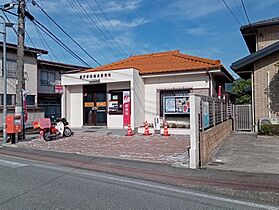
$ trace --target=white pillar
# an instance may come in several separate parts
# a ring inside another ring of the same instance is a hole
[[[61,117],[67,117],[66,114],[66,90],[67,90],[66,86],[63,86],[63,92],[61,98]]]
[[[190,94],[190,168],[193,169],[197,169],[199,166],[199,121],[200,105],[200,101],[201,101],[200,97],[193,94]]]

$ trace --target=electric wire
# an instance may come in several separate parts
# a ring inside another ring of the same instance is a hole
[[[96,63],[100,66],[101,66],[100,62],[99,62],[91,55],[73,38],[72,38],[70,34],[63,29],[57,22],[57,21],[54,20],[40,5],[34,1],[31,2],[35,2],[36,6],[53,22],[62,32],[76,44],[84,53],[88,56]]]
[[[126,46],[122,40],[118,38],[118,42],[117,40],[117,36],[112,33],[103,22],[102,20],[97,13],[93,7],[89,2],[90,1],[86,0],[86,2],[89,6],[90,8],[93,12],[95,16],[98,20],[101,25],[104,29],[106,33],[110,36],[111,40],[114,40],[115,44],[120,48],[124,50],[122,51],[125,52],[125,55],[128,56],[130,55],[125,51],[128,51],[133,54],[133,53],[129,47],[126,47]]]
[[[54,56],[54,52],[53,54],[52,50],[48,44],[43,37],[39,29],[33,24],[36,30],[37,34],[41,41],[41,43],[42,43],[44,48],[49,50]],[[48,53],[48,57],[49,57],[51,61],[53,61],[52,56],[51,57],[50,53]]]
[[[43,25],[37,20],[35,18],[32,20],[29,18],[31,22],[32,22],[38,27],[47,35],[54,41],[70,54],[82,63],[89,67],[91,67],[90,65],[74,52],[62,42],[59,38]],[[7,14],[6,16],[5,12],[7,11],[1,8],[0,9],[8,20]],[[14,13],[10,12],[8,13],[11,14],[17,17],[18,17],[18,15]],[[13,28],[16,34],[17,34],[16,30]]]
[[[238,18],[237,17],[231,9],[225,0],[222,0],[226,7],[235,19],[237,23],[241,26],[242,25]]]
[[[104,12],[102,8],[98,2],[99,1],[95,0],[94,1],[99,9],[101,13],[104,17],[111,29],[114,30],[114,28],[108,18]],[[119,33],[115,32],[116,33],[116,37],[118,37],[118,38],[123,45],[125,45],[128,50],[129,48],[129,50],[133,56],[135,54],[134,52],[129,46],[126,41],[121,39]]]
[[[79,10],[81,9],[76,8],[74,4],[71,0],[67,0],[69,4],[72,8],[77,14],[80,18],[85,24],[86,26],[92,33],[98,35],[95,37],[101,41],[102,41],[102,39],[98,33],[97,33],[95,28],[93,28],[92,24],[85,18],[87,17],[84,17],[81,11]],[[101,48],[105,47],[110,49],[112,47],[110,46],[104,41],[102,42],[103,46],[101,46],[98,42],[96,43],[97,42],[93,43],[99,48]],[[117,57],[117,55],[116,51],[112,48],[113,49],[109,52],[114,55],[113,56]]]
[[[73,8],[74,9],[79,12],[80,15],[82,20],[86,20],[88,25],[92,30],[93,28],[93,34],[94,32],[97,36],[99,40],[103,42],[107,48],[112,49],[112,53],[113,52],[115,57],[117,57],[119,53],[121,53],[118,49],[113,47],[107,40],[106,36],[103,34],[102,33],[98,27],[96,27],[96,25],[91,19],[90,15],[88,15],[88,14],[81,4],[77,1],[71,0],[67,0],[70,1]]]
[[[241,0],[242,6],[246,16],[248,22],[251,28],[253,28],[250,21],[246,8],[243,0]]]
[[[92,67],[90,65],[74,52],[62,42],[59,38],[43,25],[38,21],[35,19],[31,21],[33,22],[33,23],[47,35],[54,41],[64,49],[70,54],[82,63],[88,66],[88,67]]]
[[[244,22],[244,24],[246,20],[242,10],[241,5],[238,4],[241,3],[236,0],[234,0],[235,6],[240,16]]]
[[[106,36],[95,23],[91,18],[90,16],[84,8],[80,3],[80,2],[72,0],[68,0],[66,1],[71,2],[71,6],[72,6],[74,10],[78,11],[79,14],[80,12],[81,18],[82,20],[86,20],[88,25],[87,26],[91,28],[97,36],[98,37],[100,41],[102,41],[105,46],[113,52],[114,56],[117,58],[119,58],[119,53],[121,56],[122,52],[118,48],[111,45]]]
[[[37,48],[29,35],[27,31],[25,31],[27,35],[27,36],[29,39],[34,48],[34,49],[38,49]],[[8,23],[12,23],[11,22],[7,15],[5,13],[5,9],[4,11],[2,10],[3,13],[8,22]],[[43,70],[48,71],[50,70],[48,69],[42,64],[40,65]],[[55,73],[54,75],[54,79],[58,81],[60,81],[60,79]],[[18,35],[16,34],[18,34],[16,29],[12,26],[11,28],[12,28],[16,36]],[[37,56],[36,56],[32,53],[31,52],[31,56],[37,60]],[[25,47],[26,49],[31,50],[30,47],[26,46]],[[42,60],[44,60],[43,58],[39,53],[38,56],[42,58]],[[13,13],[14,16],[17,16],[17,14]],[[60,72],[59,72],[60,74],[62,73]]]
[[[89,15],[87,11],[84,7],[80,2],[81,1],[74,0],[72,0],[76,2],[81,9],[83,13],[89,20],[94,26],[100,34],[102,38],[103,37],[106,43],[107,42],[108,42],[110,46],[111,44],[108,40],[110,39],[107,36],[101,29],[92,19],[90,15]],[[127,56],[126,52],[121,49],[116,45],[114,47],[113,45],[111,46],[116,48],[114,49],[116,49],[118,53],[123,54],[126,56]]]

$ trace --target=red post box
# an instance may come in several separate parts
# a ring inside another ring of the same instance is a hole
[[[6,126],[7,124],[6,133],[9,134],[13,134],[21,132],[22,128],[21,120],[21,116],[17,115],[7,115],[6,120]]]

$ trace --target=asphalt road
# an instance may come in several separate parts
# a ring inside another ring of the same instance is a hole
[[[119,209],[123,210],[128,209],[202,209],[210,210],[211,209],[278,209],[277,207],[266,204],[261,204],[253,203],[248,201],[232,199],[228,197],[222,197],[182,188],[154,183],[136,179],[99,173],[92,171],[80,170],[62,166],[40,162],[2,156],[0,156],[0,209],[63,209],[111,209],[115,210]]]

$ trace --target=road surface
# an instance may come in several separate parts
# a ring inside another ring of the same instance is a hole
[[[128,209],[202,209],[208,210],[213,209],[279,209],[268,204],[256,203],[243,200],[237,200],[205,193],[167,185],[119,176],[112,175],[86,170],[81,170],[68,167],[63,167],[57,164],[48,164],[48,163],[4,156],[0,156],[0,209],[45,209],[111,209],[115,210],[119,209],[123,210]]]

